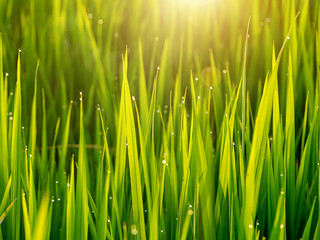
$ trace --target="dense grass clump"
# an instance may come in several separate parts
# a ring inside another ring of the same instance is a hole
[[[320,239],[320,145],[319,95],[320,85],[320,2],[315,0],[204,0],[200,1],[182,0],[0,0],[0,239],[232,239]]]

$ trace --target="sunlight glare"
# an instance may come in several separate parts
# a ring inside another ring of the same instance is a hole
[[[215,2],[217,0],[178,0],[179,3],[185,5],[200,6],[207,5],[207,4]]]

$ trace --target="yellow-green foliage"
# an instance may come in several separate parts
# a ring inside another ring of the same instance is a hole
[[[116,0],[0,0],[0,239],[209,239],[320,239],[320,145],[319,113],[320,67],[320,2],[316,0]]]

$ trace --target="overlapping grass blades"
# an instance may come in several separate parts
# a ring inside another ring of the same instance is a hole
[[[0,1],[0,70],[0,239],[247,239],[319,239],[319,188],[320,184],[319,163],[319,119],[320,57],[319,53],[320,5],[318,1],[271,0],[258,2],[228,0],[195,7],[188,1],[151,0],[141,1],[55,1],[51,3],[37,0],[21,1]],[[23,51],[17,54],[16,47],[20,45]]]

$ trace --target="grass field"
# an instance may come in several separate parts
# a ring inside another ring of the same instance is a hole
[[[319,118],[320,64],[320,0],[62,0],[0,0],[0,239],[220,239],[320,239],[320,122]]]

